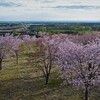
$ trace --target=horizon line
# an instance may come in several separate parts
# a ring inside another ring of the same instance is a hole
[[[47,20],[38,20],[40,21],[36,20],[37,21],[29,20],[16,20],[12,21],[8,20],[10,21],[4,20],[0,20],[0,22],[96,22],[100,23],[100,20],[92,20],[94,21],[90,20],[92,21],[84,20],[82,20],[78,21],[80,20],[75,21],[77,20],[71,20],[73,21],[69,20],[71,21],[62,20],[58,20],[60,21],[56,20],[49,20],[51,21]]]

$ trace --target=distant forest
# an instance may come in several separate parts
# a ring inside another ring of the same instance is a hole
[[[31,34],[31,35],[35,33],[39,34],[37,33],[40,32],[47,32],[49,34],[57,34],[61,33],[68,34],[80,34],[84,32],[99,31],[100,31],[100,23],[81,23],[77,22],[75,23],[59,22],[4,22],[0,23],[0,33],[1,35],[5,33],[21,34]]]

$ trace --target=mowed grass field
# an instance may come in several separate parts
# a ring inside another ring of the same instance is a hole
[[[16,65],[16,63],[15,58],[8,59],[4,59],[3,64],[3,68],[0,72],[0,100],[83,100],[83,95],[84,97],[83,90],[77,90],[69,86],[67,86],[61,85],[62,81],[62,80],[58,78],[58,71],[55,69],[52,70],[50,78],[49,83],[48,85],[45,85],[45,81],[42,72],[35,67],[31,65],[27,62],[27,56],[20,56],[19,59],[19,64]],[[89,100],[100,100],[100,86],[96,87],[94,87],[90,89]]]

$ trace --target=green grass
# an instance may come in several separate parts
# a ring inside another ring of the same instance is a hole
[[[45,85],[45,81],[43,76],[41,72],[36,68],[28,64],[26,59],[25,57],[21,57],[19,60],[19,64],[17,66],[15,63],[15,59],[10,60],[5,59],[3,63],[3,68],[0,72],[0,100],[83,100],[83,94],[82,90],[76,90],[72,88],[69,86],[65,86],[61,85],[62,81],[61,80],[57,78],[57,73],[54,69],[54,72],[53,70],[50,77],[49,84],[47,85]],[[100,100],[100,87],[96,87],[92,88],[89,96],[89,100]]]

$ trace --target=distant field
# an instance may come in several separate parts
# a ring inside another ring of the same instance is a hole
[[[41,32],[46,32],[50,34],[57,34],[61,33],[68,34],[80,34],[82,32],[86,32],[99,31],[100,33],[100,23],[91,23],[75,22],[16,22],[10,23],[12,22],[9,22],[5,23],[0,23],[0,34],[10,33],[17,34],[26,34],[28,31],[28,34],[32,34],[36,32],[36,33]]]
[[[56,77],[58,77],[57,70],[53,69],[52,73],[50,77],[49,84],[47,85],[45,85],[44,79],[42,74],[38,69],[33,66],[29,64],[28,63],[26,59],[28,58],[25,56],[20,56],[19,63],[18,65],[15,64],[15,60],[13,57],[11,60],[5,59],[3,62],[3,68],[0,72],[0,100],[83,100],[83,91],[81,90],[76,90],[72,88],[69,86],[65,86],[61,85],[62,81],[61,80]],[[89,100],[100,100],[100,87],[96,87],[92,88],[89,96]]]

